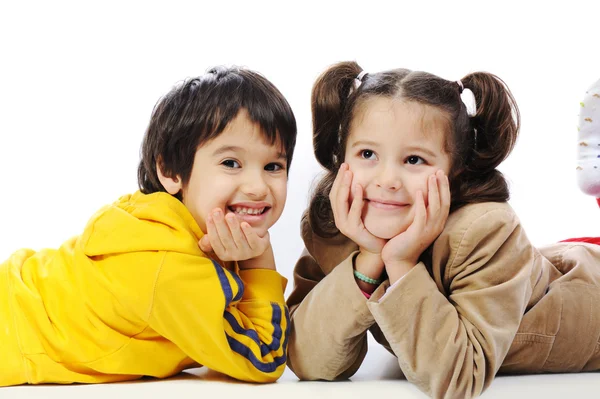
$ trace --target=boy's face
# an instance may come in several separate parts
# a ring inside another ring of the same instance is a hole
[[[285,205],[287,190],[286,158],[278,144],[272,145],[267,142],[258,124],[251,121],[246,110],[242,109],[219,136],[199,147],[196,153],[190,178],[182,193],[183,202],[195,219],[204,233],[206,233],[206,216],[216,208],[220,208],[224,215],[233,212],[240,221],[245,221],[253,227],[259,236],[264,236],[269,228],[279,219]]]

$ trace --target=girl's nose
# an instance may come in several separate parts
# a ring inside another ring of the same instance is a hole
[[[383,167],[380,172],[377,178],[376,182],[378,187],[389,190],[395,191],[401,188],[402,185],[400,175],[397,169],[393,167]]]

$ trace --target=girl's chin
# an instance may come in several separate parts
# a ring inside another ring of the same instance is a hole
[[[379,225],[371,226],[367,223],[365,223],[365,227],[370,233],[376,237],[381,239],[388,240],[395,237],[400,234],[405,230],[399,229],[395,226],[393,228]]]

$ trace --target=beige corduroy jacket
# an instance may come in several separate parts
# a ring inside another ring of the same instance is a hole
[[[377,288],[369,300],[361,293],[353,277],[353,260],[358,247],[342,235],[327,239],[314,235],[306,217],[302,220],[302,234],[306,248],[295,267],[293,292],[287,301],[292,314],[292,329],[289,346],[289,366],[300,379],[347,379],[357,371],[367,351],[367,331],[398,358],[399,365],[406,378],[433,398],[466,398],[478,396],[487,388],[497,373],[578,372],[600,370],[600,245],[580,243],[559,243],[538,249],[532,246],[512,208],[507,203],[479,203],[465,206],[450,215],[442,233],[414,268],[391,288],[387,281]]]

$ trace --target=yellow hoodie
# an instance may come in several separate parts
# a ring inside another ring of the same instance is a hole
[[[168,377],[188,368],[202,365],[242,380],[271,383],[281,375],[285,367],[289,317],[283,296],[286,280],[275,271],[265,269],[236,271],[222,267],[200,251],[198,241],[203,234],[187,209],[180,201],[165,193],[144,194],[137,192],[103,208],[92,217],[81,236],[70,239],[59,248],[39,251],[19,250],[0,266],[0,386],[30,383],[95,383],[129,380],[143,376]]]

